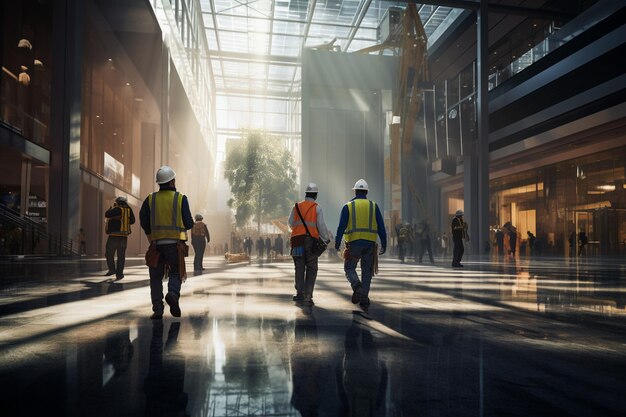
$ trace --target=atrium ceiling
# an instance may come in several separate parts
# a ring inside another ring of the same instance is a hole
[[[306,47],[315,47],[333,42],[333,46],[342,51],[353,52],[378,43],[377,29],[387,10],[391,7],[406,7],[406,2],[375,0],[200,0],[217,94],[264,97],[297,97],[300,93],[300,61],[302,49]],[[458,9],[432,5],[418,5],[419,14],[428,36],[436,36],[458,16]]]

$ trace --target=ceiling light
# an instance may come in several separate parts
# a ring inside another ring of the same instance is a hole
[[[598,190],[607,191],[615,191],[615,185],[600,185],[596,187]]]

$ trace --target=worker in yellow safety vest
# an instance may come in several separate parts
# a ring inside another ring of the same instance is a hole
[[[156,172],[156,181],[159,185],[159,191],[151,193],[144,201],[140,211],[140,224],[151,244],[146,257],[146,262],[149,266],[152,307],[153,313],[150,319],[162,319],[164,307],[163,300],[163,280],[166,264],[169,272],[168,289],[165,300],[169,306],[172,316],[180,318],[181,314],[179,302],[181,285],[185,275],[181,276],[181,261],[183,266],[186,253],[187,230],[191,229],[194,224],[187,197],[176,190],[175,183],[176,174],[170,166],[163,166]]]
[[[378,205],[373,201],[367,199],[369,187],[365,179],[358,179],[353,188],[355,197],[344,205],[341,212],[340,220],[335,239],[335,249],[339,251],[343,237],[346,243],[346,249],[344,253],[344,271],[353,291],[351,299],[353,304],[359,304],[363,309],[367,309],[370,303],[369,296],[370,285],[373,274],[375,253],[377,238],[380,238],[381,245],[380,254],[384,254],[387,246],[387,237],[383,218]],[[356,272],[356,268],[359,261],[361,262],[361,280]]]
[[[106,244],[105,255],[108,271],[104,276],[116,275],[116,280],[120,280],[124,277],[125,255],[127,244],[127,238],[131,233],[131,225],[135,223],[135,217],[132,208],[128,205],[127,198],[123,196],[119,196],[115,200],[114,204],[105,212],[106,222],[105,232],[108,236]],[[117,252],[117,266],[115,262],[115,255]]]

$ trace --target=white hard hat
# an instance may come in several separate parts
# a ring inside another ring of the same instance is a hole
[[[318,191],[318,187],[316,183],[311,182],[307,184],[305,191],[305,193],[317,193]]]
[[[369,187],[367,183],[364,179],[359,179],[355,184],[353,188],[353,190],[363,190],[368,191],[369,189]]]
[[[176,173],[175,172],[171,167],[167,166],[161,166],[156,173],[156,182],[159,184],[165,184],[169,182],[175,178],[176,177]]]
[[[127,197],[123,196],[118,196],[115,200],[115,201],[120,202],[128,203],[127,202]]]
[[[200,214],[196,214],[195,216],[195,220],[198,221],[203,220],[203,216]]]
[[[464,216],[464,211],[462,210],[457,210],[455,214],[457,217]]]

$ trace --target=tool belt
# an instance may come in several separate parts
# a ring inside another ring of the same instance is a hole
[[[188,256],[189,252],[189,248],[187,244],[183,241],[179,241],[177,244],[177,250],[179,273],[181,279],[183,282],[187,279],[186,267],[184,258]],[[157,249],[156,241],[152,241],[145,256],[146,265],[151,268],[157,268],[159,264],[160,260],[160,253]],[[170,265],[166,265],[166,270],[169,270]]]

